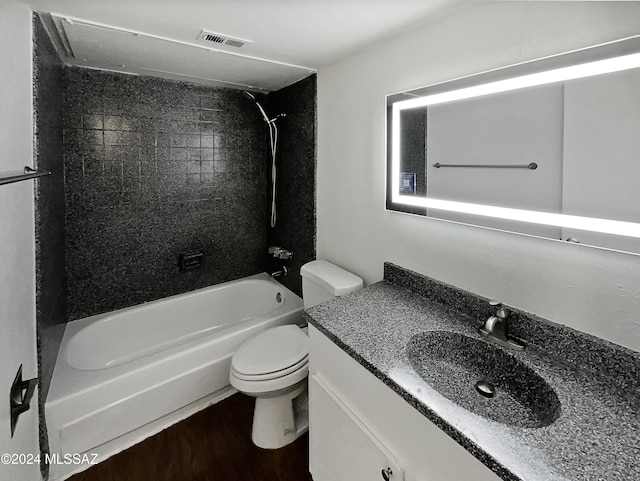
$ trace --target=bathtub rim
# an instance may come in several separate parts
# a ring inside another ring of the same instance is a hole
[[[209,286],[119,309],[67,322],[58,354],[58,358],[62,355],[66,364],[74,370],[93,372],[108,369],[112,369],[125,364],[133,363],[138,360],[162,352],[167,351],[184,344],[231,329],[240,324],[269,316],[269,314],[287,309],[291,302],[295,305],[299,303],[299,297],[266,273],[261,273]],[[245,283],[254,281],[267,282],[283,294],[284,302],[273,310],[265,312],[258,316],[241,319],[229,324],[223,324],[211,326],[203,330],[186,333],[178,338],[164,342],[164,347],[153,346],[143,349],[144,354],[133,352],[128,355],[123,355],[110,361],[111,365],[89,368],[80,367],[69,359],[70,352],[81,340],[77,337],[85,331],[99,328],[99,324],[104,325],[121,317],[125,317],[136,311],[141,314],[175,302],[188,302],[190,298],[197,298],[206,294],[231,287],[235,284]]]

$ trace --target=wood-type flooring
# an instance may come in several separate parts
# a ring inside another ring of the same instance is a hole
[[[310,481],[308,462],[308,433],[292,443],[278,450],[266,450],[256,447],[251,440],[251,428],[253,413],[254,399],[238,393],[180,422],[128,449],[86,470],[71,477],[71,481]]]

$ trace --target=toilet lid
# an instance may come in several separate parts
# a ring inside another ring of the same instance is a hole
[[[243,374],[236,371],[232,365],[231,369],[231,374],[237,379],[256,382],[278,379],[300,371],[305,369],[308,373],[308,355],[300,361],[280,371],[263,374],[252,375],[248,374]]]
[[[308,357],[308,338],[297,325],[285,325],[268,329],[244,343],[234,354],[232,360],[232,367],[237,373],[252,376],[277,372],[288,368]]]

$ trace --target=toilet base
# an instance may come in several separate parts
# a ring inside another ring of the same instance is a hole
[[[308,413],[308,403],[307,380],[305,379],[290,390],[271,397],[256,397],[252,431],[252,439],[255,445],[264,449],[276,449],[287,445],[292,442],[307,431],[309,426]]]

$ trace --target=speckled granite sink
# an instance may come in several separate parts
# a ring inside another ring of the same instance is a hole
[[[477,370],[486,376],[495,376],[492,370],[483,371],[484,362],[464,357],[466,350],[487,349],[477,330],[494,311],[487,299],[387,263],[383,281],[359,291],[309,309],[305,314],[309,322],[503,479],[522,481],[640,481],[640,354],[630,350],[509,307],[509,328],[512,335],[526,343],[525,352],[511,352],[503,359],[504,351],[486,351],[483,356],[496,356],[501,367],[495,374],[499,387],[504,375],[507,390],[514,398],[500,415],[464,397],[471,392],[462,377]],[[438,362],[440,369],[450,369],[449,375],[436,376]]]
[[[559,417],[561,409],[557,396],[549,384],[532,369],[506,350],[470,336],[448,331],[428,331],[411,337],[407,345],[407,354],[410,364],[419,376],[446,398],[474,413],[492,420],[514,426],[526,428],[539,428],[549,425]],[[496,391],[491,397],[481,394],[475,387],[478,382],[488,383]]]

